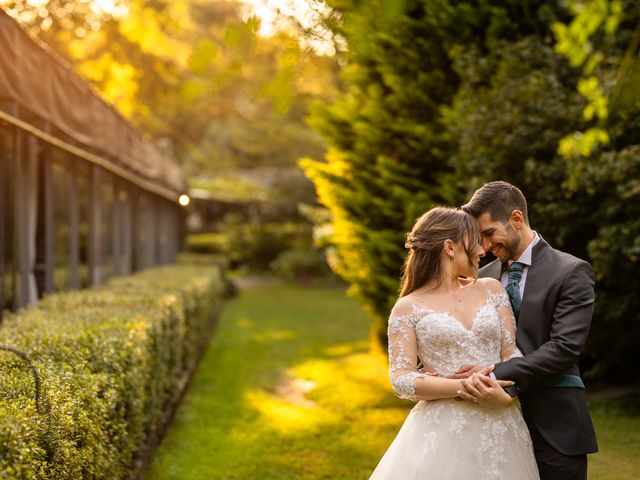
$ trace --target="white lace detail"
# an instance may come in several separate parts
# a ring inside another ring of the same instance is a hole
[[[414,308],[410,313],[403,315],[396,315],[392,313],[389,318],[388,326],[389,346],[389,357],[390,365],[389,369],[390,379],[397,396],[406,399],[415,400],[415,379],[424,376],[416,371],[417,365],[417,360],[415,346],[415,324],[417,317],[417,313]]]
[[[504,289],[497,291],[488,288],[487,293],[487,302],[494,305],[497,312],[500,323],[501,341],[501,361],[506,361],[512,358],[518,357],[522,357],[522,354],[517,347],[516,342],[516,330],[515,319],[508,295]]]
[[[436,478],[472,478],[480,480],[538,479],[532,444],[517,401],[507,408],[484,408],[472,403],[453,399],[419,401],[412,410],[396,439],[385,455],[371,478],[375,480],[398,478],[405,480],[419,480],[428,472]],[[515,344],[515,321],[507,294],[499,284],[486,284],[486,301],[475,313],[470,329],[465,328],[452,314],[421,307],[410,299],[400,299],[389,318],[389,371],[391,382],[398,397],[416,399],[416,379],[425,376],[417,372],[418,359],[443,376],[448,376],[464,364],[490,365],[521,355]],[[407,454],[407,448],[416,453]],[[457,459],[452,465],[451,458]]]

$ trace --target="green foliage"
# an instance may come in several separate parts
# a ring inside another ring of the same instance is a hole
[[[281,254],[286,251],[301,245],[308,244],[311,237],[311,229],[309,225],[298,223],[267,223],[243,224],[228,224],[225,230],[227,254],[233,266],[245,266],[257,271],[265,271],[269,269],[273,261]]]
[[[550,14],[547,7],[537,9],[534,2],[501,2],[496,6],[478,5],[472,2],[427,1],[385,2],[372,0],[358,3],[344,12],[340,31],[348,43],[343,78],[347,91],[330,105],[317,107],[311,122],[327,141],[330,149],[324,161],[305,160],[301,165],[315,184],[320,201],[330,210],[333,230],[327,239],[332,249],[332,268],[351,285],[351,292],[359,298],[375,319],[378,332],[385,331],[387,313],[397,297],[398,282],[404,255],[404,237],[417,216],[437,204],[457,203],[461,198],[453,161],[455,139],[446,128],[445,115],[457,94],[460,78],[453,61],[467,49],[476,50],[486,63],[480,69],[492,71],[504,39],[516,38],[546,28],[541,16]]]
[[[639,97],[633,80],[640,69],[633,58],[640,42],[639,11],[633,2],[607,2],[584,2],[584,8],[598,7],[596,14],[553,8],[543,2],[492,2],[492,6],[462,2],[404,2],[402,11],[384,17],[379,25],[370,15],[382,6],[372,1],[346,11],[341,31],[350,45],[343,76],[347,91],[338,100],[316,112],[313,122],[332,147],[324,162],[307,160],[304,165],[332,219],[322,230],[322,237],[331,250],[332,266],[349,284],[376,319],[376,329],[382,331],[389,308],[395,298],[403,255],[403,236],[416,216],[441,201],[461,205],[482,182],[504,179],[520,186],[529,201],[531,225],[555,246],[592,262],[597,282],[596,313],[581,367],[593,378],[627,382],[639,378],[632,366],[637,360],[638,279],[640,230],[638,152],[640,141]],[[566,135],[574,135],[586,157],[564,159]],[[581,56],[571,64],[564,55],[585,38],[589,43]],[[554,48],[552,29],[563,32],[559,54]],[[364,41],[358,25],[374,25]]]
[[[212,317],[226,293],[226,285],[219,269],[184,266],[175,266],[149,270],[130,277],[112,279],[101,289],[54,294],[43,299],[38,308],[25,310],[7,318],[0,329],[0,344],[8,344],[26,352],[33,360],[43,378],[45,398],[51,409],[45,416],[35,412],[33,385],[28,372],[20,362],[4,353],[0,359],[2,390],[0,397],[0,477],[20,479],[101,479],[124,478],[147,439],[154,434],[161,413],[173,396],[182,374],[193,365],[210,328]]]
[[[158,139],[160,144],[181,162],[189,177],[217,174],[222,170],[263,166],[293,166],[302,155],[322,155],[324,147],[321,140],[304,122],[310,98],[329,98],[336,89],[334,83],[335,59],[303,49],[292,35],[282,33],[269,37],[257,36],[258,26],[255,17],[244,21],[240,3],[231,1],[203,2],[196,0],[130,0],[113,2],[119,8],[112,14],[99,11],[99,4],[106,9],[108,3],[83,0],[51,0],[35,3],[22,0],[3,0],[2,4],[28,28],[69,61],[77,72],[86,79],[111,103],[144,132]]]
[[[568,3],[574,15],[569,25],[559,22],[554,23],[552,27],[557,40],[556,51],[566,56],[573,67],[582,67],[583,76],[578,83],[578,91],[588,101],[582,114],[586,121],[597,120],[598,124],[587,129],[583,132],[574,132],[564,137],[559,143],[559,153],[566,158],[587,157],[599,146],[608,144],[610,140],[609,133],[603,126],[609,114],[607,93],[597,77],[596,67],[606,58],[603,52],[590,39],[601,29],[609,36],[614,34],[622,18],[623,12],[623,2],[619,0],[596,0],[580,1],[574,0]]]
[[[227,480],[231,479],[288,480],[367,479],[396,435],[412,404],[395,396],[388,380],[388,361],[381,351],[370,348],[369,321],[356,303],[346,299],[342,290],[264,283],[243,291],[224,311],[209,350],[201,362],[182,405],[145,478],[149,480]],[[589,402],[601,452],[589,458],[589,478],[599,480],[640,479],[640,397],[637,390],[620,399],[593,398]]]
[[[226,235],[223,233],[209,232],[207,233],[192,233],[187,236],[186,244],[188,251],[198,253],[209,253],[213,254],[226,252],[228,248],[227,246]]]
[[[343,289],[310,287],[270,282],[266,279],[243,292],[225,308],[210,347],[200,364],[185,399],[146,476],[150,480],[220,480],[224,479],[289,480],[363,479],[368,477],[395,434],[410,407],[408,403],[395,397],[388,381],[386,358],[382,352],[370,349],[368,320],[359,304],[345,297]],[[306,393],[296,388],[300,384],[316,387]]]
[[[276,275],[289,280],[309,281],[315,278],[325,278],[329,276],[330,272],[325,256],[320,250],[310,245],[304,247],[300,247],[284,251],[269,265]]]

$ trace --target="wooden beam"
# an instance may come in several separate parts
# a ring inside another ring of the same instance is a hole
[[[176,201],[180,194],[160,185],[159,185],[152,180],[148,180],[141,177],[101,156],[88,152],[81,148],[59,139],[43,131],[24,121],[19,119],[15,113],[11,114],[4,111],[0,110],[0,119],[5,121],[58,148],[90,162],[95,166],[100,166],[105,170],[111,172],[153,194],[166,198],[171,201]]]

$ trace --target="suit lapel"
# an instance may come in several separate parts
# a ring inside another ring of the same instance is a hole
[[[549,246],[541,236],[539,241],[534,247],[532,251],[531,265],[528,267],[526,281],[519,315],[517,322],[519,323],[526,319],[531,306],[535,304],[536,298],[535,292],[539,292],[544,291],[547,280],[545,276],[544,259],[545,254]]]
[[[497,259],[483,267],[479,272],[479,276],[485,278],[493,278],[500,281],[501,277],[502,269],[502,263]]]

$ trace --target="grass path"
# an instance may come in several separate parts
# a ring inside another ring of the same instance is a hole
[[[369,322],[359,306],[337,289],[302,287],[287,285],[262,285],[243,290],[226,308],[212,342],[199,367],[172,426],[162,444],[147,475],[146,480],[287,479],[314,480],[318,479],[349,480],[367,479],[399,428],[412,404],[394,398],[388,383],[385,356],[380,352],[371,352],[368,337]],[[605,480],[640,478],[640,414],[620,409],[617,403],[598,401],[592,406],[602,453],[590,457],[590,479]]]

